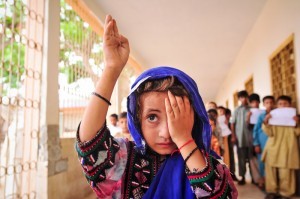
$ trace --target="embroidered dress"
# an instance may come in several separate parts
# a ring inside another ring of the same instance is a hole
[[[100,198],[142,198],[145,193],[148,189],[153,179],[164,162],[165,158],[149,149],[145,155],[138,153],[134,149],[134,143],[123,139],[117,139],[112,137],[107,127],[105,125],[90,142],[81,142],[77,134],[77,140],[76,147],[83,170],[88,182],[96,194]],[[232,180],[228,178],[229,174],[228,169],[212,156],[206,154],[205,158],[207,163],[205,168],[200,171],[191,171],[186,167],[185,171],[190,182],[191,189],[197,198],[227,198],[235,198],[233,194],[235,190]],[[180,154],[175,154],[175,156],[180,156]]]

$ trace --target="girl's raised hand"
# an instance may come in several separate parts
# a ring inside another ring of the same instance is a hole
[[[168,98],[165,99],[165,104],[167,116],[168,126],[169,131],[171,138],[175,144],[179,147],[181,146],[189,140],[192,139],[192,130],[194,123],[194,113],[193,108],[192,108],[188,98],[185,95],[184,97],[174,96],[169,90],[168,93]]]
[[[113,69],[119,72],[121,72],[123,68],[126,64],[128,59],[130,50],[129,45],[127,38],[126,38],[120,34],[119,33],[117,25],[115,19],[114,19],[109,15],[107,15],[105,20],[104,31],[103,41],[104,43],[103,50],[104,48],[104,57],[105,67],[111,69]]]

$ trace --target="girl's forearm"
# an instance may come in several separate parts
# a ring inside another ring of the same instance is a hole
[[[193,140],[193,142],[180,150],[180,152],[184,160],[188,159],[186,162],[187,167],[192,171],[195,169],[197,170],[201,170],[206,166],[206,162],[204,157],[200,150],[201,149],[198,149],[196,144]],[[196,147],[197,149],[191,155],[191,153]]]
[[[88,105],[85,110],[81,123],[79,131],[79,136],[81,141],[88,141],[95,137],[98,131],[103,125],[105,121],[109,105],[103,100],[98,97],[94,95],[91,95]],[[97,93],[108,100],[110,100],[114,87],[119,76],[121,71],[120,71],[106,67],[103,72],[96,86],[95,91]]]

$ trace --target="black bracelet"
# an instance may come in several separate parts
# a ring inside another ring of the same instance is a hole
[[[185,163],[185,165],[188,160],[198,148],[197,146],[196,149],[195,147],[185,159],[184,162]]]
[[[108,105],[111,105],[110,101],[105,98],[97,93],[96,92],[92,92],[92,95],[94,95],[105,101]]]

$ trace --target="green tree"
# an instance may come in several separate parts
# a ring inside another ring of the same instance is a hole
[[[6,94],[8,89],[13,88],[18,88],[20,85],[21,77],[24,72],[25,45],[21,41],[21,33],[24,26],[25,19],[24,15],[23,4],[21,1],[0,1],[0,81],[1,83],[0,90],[3,96]]]
[[[101,67],[103,53],[101,48],[102,44],[102,38],[94,32],[89,25],[80,18],[64,0],[61,0],[60,25],[60,62],[59,66],[60,72],[68,76],[68,83],[74,82],[83,77],[92,77],[92,79],[96,79],[97,75],[93,69],[93,66]],[[13,1],[0,1],[0,92],[5,96],[9,88],[19,88],[21,84],[21,80],[25,70],[24,66],[25,62],[25,56],[26,42],[24,42],[22,33],[26,32],[25,30],[28,11],[26,10],[26,6],[22,0],[17,0]]]
[[[102,38],[94,32],[88,24],[82,20],[68,4],[63,0],[61,0],[60,25],[60,72],[68,76],[68,83],[71,83],[83,77],[90,77],[93,79],[97,79],[97,75],[93,69],[93,66],[100,68],[102,61],[103,52],[101,47],[102,45]]]

